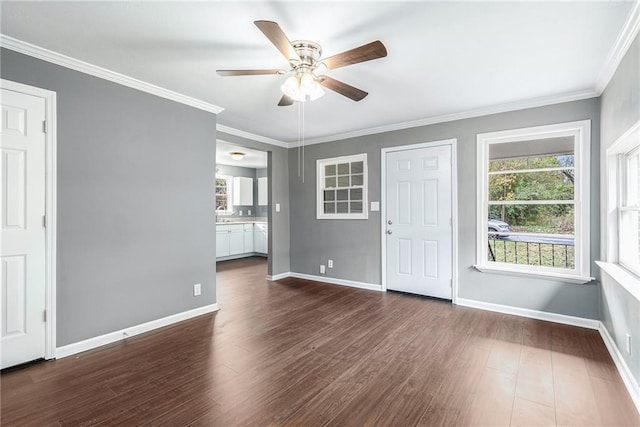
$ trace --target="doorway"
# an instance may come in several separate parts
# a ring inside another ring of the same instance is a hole
[[[382,273],[383,289],[393,290],[455,301],[456,292],[457,246],[457,227],[456,140],[448,140],[428,143],[382,149]]]
[[[1,79],[2,109],[0,131],[1,141],[0,149],[2,161],[0,165],[1,197],[0,222],[2,229],[2,240],[0,244],[0,274],[2,285],[0,312],[2,328],[0,342],[2,349],[0,368],[6,368],[38,359],[55,357],[55,201],[56,187],[55,154],[55,93],[37,88]]]

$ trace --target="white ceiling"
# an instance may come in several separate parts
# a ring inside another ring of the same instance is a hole
[[[255,150],[235,145],[222,141],[217,141],[216,146],[216,163],[220,164],[252,168],[267,168],[267,153],[262,151]],[[240,152],[245,153],[245,157],[241,160],[233,160],[230,155],[231,152]]]
[[[325,57],[379,39],[387,46],[387,58],[330,71],[329,75],[369,92],[369,96],[358,104],[331,91],[319,100],[305,104],[305,138],[317,138],[549,97],[597,95],[595,89],[634,2],[589,1],[585,2],[144,2],[1,2],[1,33],[225,108],[217,123],[282,141],[298,140],[298,107],[276,107],[285,76],[219,77],[215,69],[285,68],[287,62],[252,22],[261,19],[277,21],[291,40],[308,39],[321,43]]]

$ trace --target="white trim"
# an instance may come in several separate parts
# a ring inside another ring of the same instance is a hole
[[[595,88],[599,95],[603,92],[613,77],[617,69],[632,43],[640,30],[640,3],[636,0],[633,5],[628,17],[616,41],[601,72]]]
[[[220,124],[216,124],[216,131],[221,132],[228,134],[237,136],[255,141],[264,143],[284,148],[292,148],[294,145],[294,143],[290,143],[270,138],[260,135],[244,131],[231,127]]]
[[[453,121],[489,115],[545,106],[597,97],[601,94],[593,90],[577,92],[508,103],[456,113],[431,117],[418,120],[387,125],[321,137],[315,138],[305,139],[305,145],[310,145],[336,141],[363,136],[412,128]],[[293,142],[288,146],[293,147]]]
[[[308,280],[324,283],[333,284],[357,288],[375,291],[382,291],[381,285],[377,284],[368,283],[335,278],[305,274],[301,273],[289,272],[278,275],[279,276],[284,276],[279,278],[291,277]],[[288,274],[285,277],[284,274]]]
[[[616,282],[624,289],[632,295],[636,300],[640,301],[640,279],[634,274],[623,267],[619,264],[601,261],[595,261],[596,265]]]
[[[47,313],[47,319],[45,327],[45,359],[51,359],[55,357],[56,339],[56,286],[57,232],[57,145],[56,92],[35,87],[0,78],[0,88],[39,97],[45,100],[45,118],[48,128],[45,134],[45,219],[45,309]]]
[[[217,114],[224,110],[222,107],[151,84],[138,79],[61,54],[14,38],[0,33],[0,46],[7,49],[93,76],[151,94],[202,110]]]
[[[267,274],[266,279],[270,281],[275,281],[290,277],[292,277],[291,274],[293,273],[289,272],[285,272],[283,273],[282,273],[274,275],[268,275]]]
[[[151,321],[119,330],[95,337],[57,348],[56,351],[56,358],[60,359],[66,357],[122,340],[144,333],[202,315],[215,312],[219,309],[217,303],[214,303]]]
[[[457,201],[458,189],[457,158],[457,138],[452,139],[382,148],[381,151],[381,195],[380,199],[381,217],[380,221],[381,229],[381,289],[386,292],[387,291],[386,268],[387,247],[386,240],[386,225],[385,221],[386,215],[386,154],[392,152],[440,146],[447,145],[451,145],[451,164],[452,196],[452,303],[456,304],[458,299],[458,199]]]
[[[477,263],[474,267],[478,270],[499,273],[501,269],[505,274],[528,275],[535,277],[554,279],[575,283],[585,283],[591,280],[590,273],[590,166],[591,120],[578,121],[477,134],[477,168],[476,231],[476,247]],[[494,144],[520,142],[524,143],[528,141],[559,136],[574,136],[574,150],[577,168],[576,169],[574,204],[575,226],[575,242],[574,253],[575,269],[569,269],[524,265],[514,265],[488,261],[488,248],[486,232],[481,231],[487,229],[488,207],[488,181],[489,145]]]
[[[601,321],[598,329],[603,340],[608,350],[625,385],[638,412],[640,413],[640,386],[634,377],[630,369],[604,324]]]
[[[599,329],[600,321],[598,320],[578,317],[542,311],[510,306],[491,303],[463,298],[458,298],[458,305],[468,307],[489,311],[519,316],[534,319],[569,325],[587,328],[596,330]]]

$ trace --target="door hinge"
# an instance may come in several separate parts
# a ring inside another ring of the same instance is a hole
[[[43,310],[43,322],[45,322],[46,324],[47,320],[47,314],[46,310],[47,309]]]
[[[43,132],[46,134],[48,131],[48,124],[46,120],[43,120],[42,124],[43,128]]]

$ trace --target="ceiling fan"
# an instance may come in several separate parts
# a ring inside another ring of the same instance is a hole
[[[283,95],[277,106],[287,106],[292,105],[294,101],[304,102],[317,99],[325,93],[320,86],[338,93],[355,101],[359,101],[368,96],[367,92],[325,75],[317,75],[321,72],[380,58],[387,57],[386,47],[378,40],[324,59],[320,59],[322,52],[321,46],[317,43],[305,40],[290,41],[276,22],[263,20],[253,22],[285,57],[289,63],[289,69],[217,70],[217,74],[221,76],[266,75],[273,74],[277,75],[292,74],[281,87]]]

